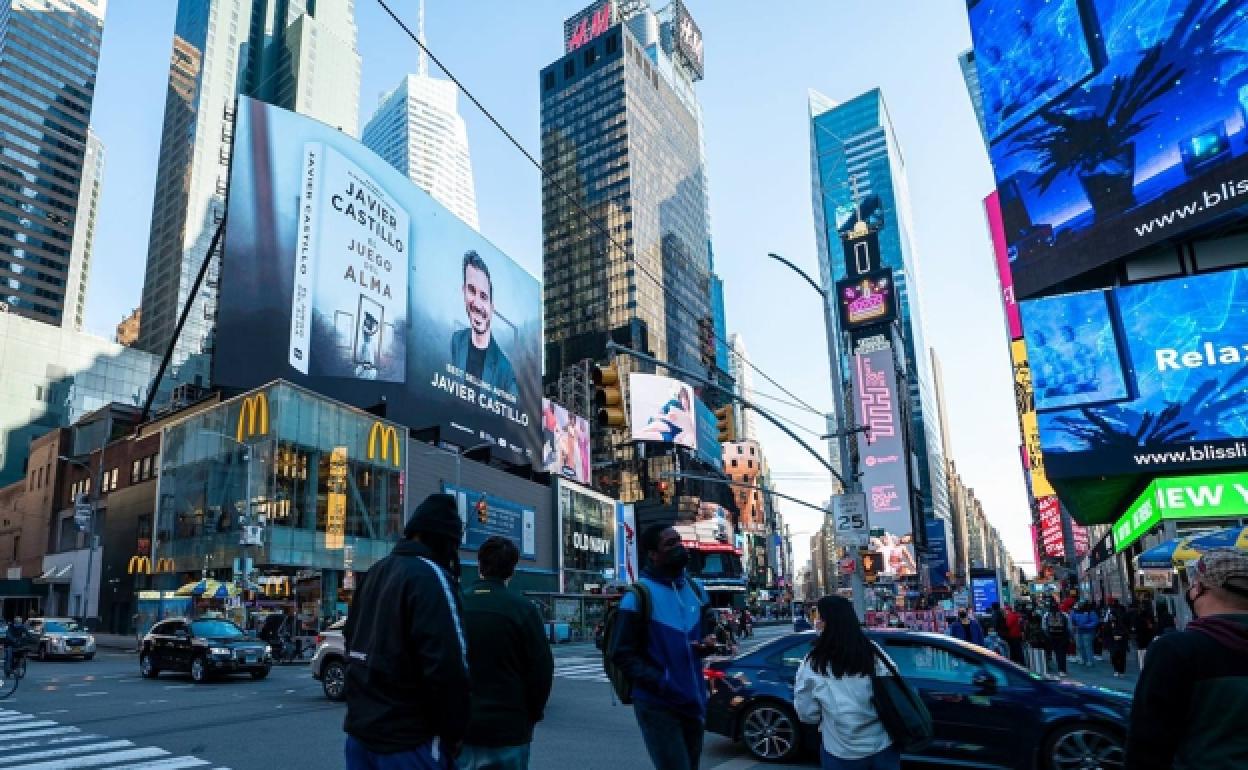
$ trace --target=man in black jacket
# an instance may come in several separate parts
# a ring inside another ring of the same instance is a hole
[[[1125,767],[1134,770],[1230,770],[1248,767],[1248,554],[1231,549],[1210,549],[1197,563],[1193,583],[1184,596],[1195,616],[1184,631],[1161,636],[1151,644],[1136,689],[1130,718]]]
[[[458,550],[463,526],[452,495],[431,495],[416,509],[404,530],[404,538],[387,557],[374,564],[359,589],[343,633],[348,656],[346,695],[346,765],[349,770],[448,770],[462,743],[469,719],[469,680],[466,644],[461,622],[458,589]]]
[[[521,555],[515,544],[502,536],[489,537],[478,549],[479,581],[465,594],[463,619],[468,642],[472,689],[471,716],[463,750],[458,759],[459,770],[523,770],[527,767],[534,726],[541,718],[553,684],[553,658],[536,606],[507,589]]]

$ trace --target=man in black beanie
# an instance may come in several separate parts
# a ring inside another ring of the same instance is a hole
[[[395,767],[446,770],[453,767],[469,721],[469,678],[457,583],[459,546],[464,528],[453,496],[434,493],[417,507],[404,529],[404,540],[370,569],[355,598],[343,633],[349,658],[346,679],[346,765],[349,770]]]

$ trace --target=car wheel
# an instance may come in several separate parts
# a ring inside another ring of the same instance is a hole
[[[791,710],[784,706],[771,702],[762,702],[749,707],[741,719],[741,738],[750,754],[763,761],[774,762],[788,761],[795,758],[800,748],[800,738],[798,721]]]
[[[345,674],[345,666],[341,660],[330,660],[325,666],[322,672],[322,681],[324,693],[329,700],[336,701],[344,700],[346,687]]]
[[[1080,770],[1084,768],[1098,768],[1102,770],[1121,770],[1124,766],[1125,754],[1122,738],[1105,728],[1089,724],[1075,724],[1060,728],[1046,743],[1044,756],[1048,770]]]
[[[147,653],[140,656],[140,669],[141,675],[145,678],[153,679],[158,676],[159,670],[151,656]]]
[[[208,678],[208,669],[207,664],[203,656],[197,656],[191,661],[190,672],[192,681],[198,684],[206,682]]]
[[[262,680],[268,676],[270,672],[270,667],[266,667],[261,669],[253,670],[250,672],[251,676],[254,680]]]

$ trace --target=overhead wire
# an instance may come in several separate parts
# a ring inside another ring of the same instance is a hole
[[[456,86],[464,95],[540,173],[544,180],[550,183],[562,197],[569,201],[600,234],[624,256],[629,254],[604,224],[597,219],[561,184],[477,98],[424,43],[390,7],[386,0],[377,0],[378,4],[424,53]],[[632,264],[651,280],[674,304],[695,320],[702,317],[693,310],[673,291],[669,288],[640,261],[633,259]],[[746,357],[734,354],[753,371],[811,412],[822,415],[828,413],[812,406],[774,379]],[[711,335],[717,341],[728,346],[728,341],[711,329]]]

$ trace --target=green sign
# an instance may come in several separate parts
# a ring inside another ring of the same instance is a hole
[[[1163,520],[1174,519],[1248,517],[1248,472],[1227,473],[1163,478],[1154,480],[1128,508],[1126,512],[1113,526],[1113,539],[1115,552],[1121,552]]]

